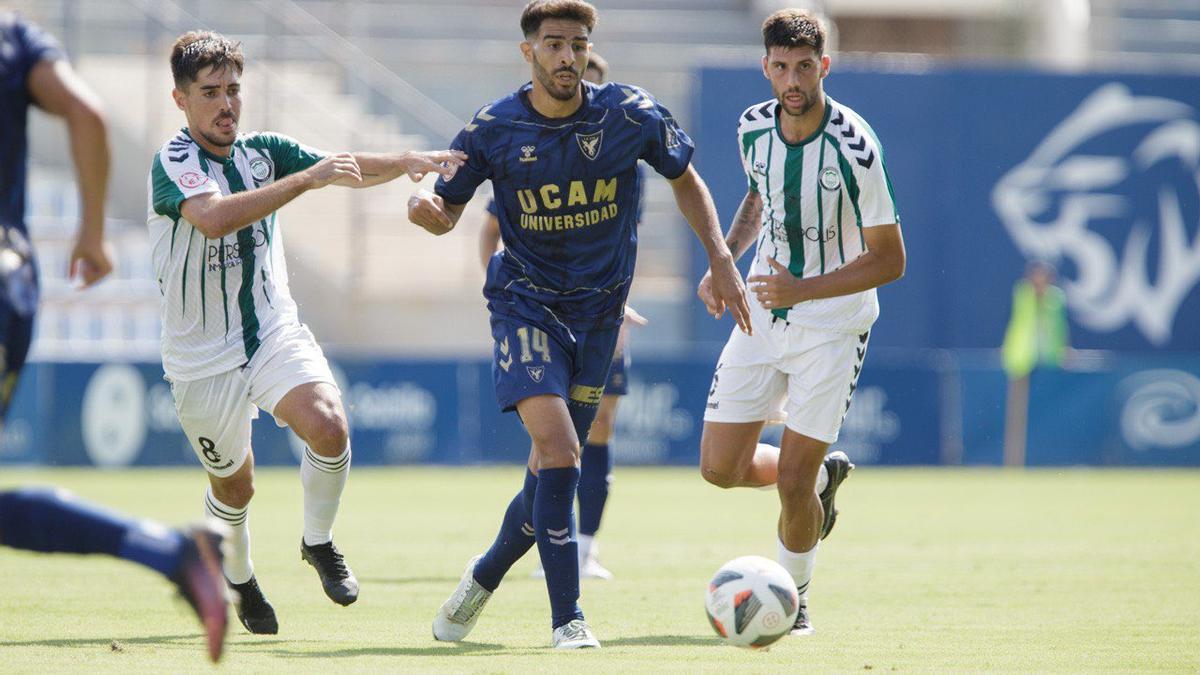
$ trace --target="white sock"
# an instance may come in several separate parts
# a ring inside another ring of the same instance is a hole
[[[344,451],[336,457],[324,457],[318,455],[306,446],[301,464],[301,478],[304,495],[304,540],[307,545],[314,545],[328,543],[332,540],[332,529],[348,474],[351,456],[350,448],[348,444]]]
[[[819,468],[815,489],[815,492],[819,495],[824,491],[828,484],[829,479],[827,470],[823,461]]]
[[[578,558],[581,568],[591,555],[594,545],[594,535],[589,535],[577,534]]]
[[[788,550],[782,541],[778,539],[778,561],[791,575],[796,583],[801,605],[806,605],[808,588],[811,580],[815,563],[816,554],[819,547],[819,543],[807,552],[799,553]]]
[[[210,487],[205,496],[205,509],[208,516],[216,519],[230,530],[226,542],[227,546],[223,564],[223,573],[229,581],[236,584],[245,583],[253,576],[253,566],[250,556],[250,544],[248,520],[248,506],[238,509],[224,504],[214,496]]]

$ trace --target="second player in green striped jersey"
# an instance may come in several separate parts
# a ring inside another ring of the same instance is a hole
[[[768,261],[774,258],[794,276],[802,279],[827,274],[860,257],[866,250],[863,228],[900,223],[879,140],[863,118],[846,106],[826,96],[824,116],[816,130],[798,142],[787,142],[780,131],[778,116],[779,103],[775,98],[749,106],[738,119],[738,145],[749,188],[761,198],[761,225],[751,275],[770,275],[777,272]],[[857,293],[807,301],[791,306],[767,310],[755,302],[757,311],[770,311],[774,317],[810,327],[857,334],[871,327],[879,311],[874,287]]]
[[[246,363],[257,352],[262,337],[297,318],[296,306],[289,291],[282,232],[275,212],[234,231],[211,239],[181,215],[183,201],[204,194],[229,195],[257,189],[313,166],[326,155],[273,132],[238,135],[225,158],[213,155],[196,142],[185,128],[161,146],[152,163],[148,188],[151,196],[148,216],[155,271],[162,296],[162,342],[164,370],[171,379],[190,381],[234,369]]]
[[[454,152],[322,153],[276,133],[240,134],[241,76],[245,63],[240,44],[212,32],[189,32],[177,38],[170,55],[174,102],[187,118],[187,126],[166,142],[152,159],[148,187],[148,218],[155,274],[161,291],[163,364],[183,431],[208,474],[205,511],[229,527],[223,574],[240,599],[237,618],[251,633],[277,633],[278,621],[258,582],[250,556],[248,509],[254,491],[251,428],[259,408],[271,414],[280,426],[289,426],[305,444],[300,473],[305,498],[301,558],[315,568],[326,595],[335,603],[348,606],[358,598],[359,583],[332,540],[332,531],[351,462],[350,435],[338,387],[319,344],[299,319],[290,293],[277,210],[307,191],[334,185],[365,188],[407,175],[415,181],[432,171],[451,178],[466,156]]]
[[[803,9],[781,9],[764,20],[762,71],[775,97],[744,109],[738,120],[738,145],[749,186],[725,240],[737,259],[756,241],[757,249],[748,280],[753,334],[732,333],[717,362],[706,406],[700,452],[702,476],[721,487],[777,485],[781,506],[778,524],[778,560],[796,581],[797,613],[787,632],[795,636],[813,633],[806,600],[819,541],[829,535],[836,518],[834,494],[853,466],[844,452],[826,453],[838,437],[862,369],[872,326],[879,312],[875,289],[903,276],[906,260],[899,220],[879,141],[860,115],[824,94],[823,82],[830,72],[831,58],[825,51],[827,30],[819,17]],[[697,291],[711,313],[719,317],[726,307],[711,294],[711,281],[706,275]],[[785,422],[779,448],[759,442],[764,424]]]

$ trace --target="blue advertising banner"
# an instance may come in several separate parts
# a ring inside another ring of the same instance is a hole
[[[1027,461],[1028,465],[1200,465],[1200,358],[1128,358],[1080,371],[1035,371],[1030,383]],[[179,425],[170,389],[158,364],[35,364],[25,370],[0,446],[0,464],[35,464],[109,467],[199,465]],[[490,364],[482,361],[339,361],[333,365],[348,412],[355,465],[525,463],[531,445],[516,413],[500,413],[492,392]],[[881,349],[869,356],[836,447],[863,465],[999,464],[1002,460],[1007,379],[992,359],[977,363],[941,350],[910,354]],[[613,451],[617,464],[697,465],[705,404],[717,355],[666,358],[639,358],[629,373],[629,392],[619,406]],[[263,413],[254,425],[252,444],[258,465],[294,465],[304,449],[299,439]],[[763,436],[777,439],[782,427],[773,426]]]
[[[1127,74],[1070,75],[999,69],[934,68],[920,72],[876,72],[848,67],[836,61],[825,85],[828,94],[861,114],[880,137],[902,220],[909,260],[906,278],[880,291],[881,316],[871,339],[878,346],[918,348],[993,348],[1003,340],[1013,285],[1030,259],[1056,264],[1066,295],[1074,347],[1128,351],[1200,349],[1200,77]],[[734,138],[738,116],[749,105],[772,98],[770,88],[755,62],[744,68],[703,68],[695,115],[696,164],[713,191],[723,223],[729,223],[747,188]],[[693,335],[698,340],[723,342],[730,323],[715,323],[694,302]],[[700,278],[707,260],[694,245],[693,278]]]

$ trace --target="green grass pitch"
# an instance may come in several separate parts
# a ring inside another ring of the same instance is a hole
[[[431,615],[454,587],[466,560],[491,542],[502,510],[521,483],[521,469],[512,467],[477,469],[403,468],[353,470],[335,535],[362,584],[359,603],[343,609],[324,598],[314,572],[299,560],[300,488],[296,469],[260,470],[250,518],[257,575],[280,616],[279,636],[251,636],[234,622],[225,659],[217,669],[229,672],[603,672],[1042,671],[1194,671],[1200,667],[1200,471],[859,469],[841,489],[839,526],[822,546],[809,603],[817,635],[784,640],[768,652],[749,652],[719,645],[703,614],[703,593],[709,576],[727,559],[751,553],[774,557],[775,493],[751,490],[722,491],[704,483],[694,469],[618,469],[601,537],[603,561],[618,577],[610,582],[585,580],[581,602],[604,647],[592,652],[556,653],[550,649],[548,602],[543,582],[530,578],[534,555],[520,561],[491,602],[466,644],[437,644],[430,636]],[[203,657],[198,627],[159,577],[132,564],[100,557],[42,556],[0,549],[0,670],[6,673],[63,671],[176,673],[212,670]],[[0,487],[36,482],[57,484],[112,507],[175,524],[199,517],[205,476],[199,469],[111,471],[0,471]]]

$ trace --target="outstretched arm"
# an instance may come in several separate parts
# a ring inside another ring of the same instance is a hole
[[[900,226],[892,224],[865,228],[863,234],[868,250],[855,260],[830,273],[802,279],[792,275],[787,268],[773,259],[768,259],[777,274],[750,276],[749,281],[757,299],[764,308],[771,309],[789,307],[803,301],[848,295],[878,287],[899,279],[905,274],[906,256]]]
[[[682,175],[670,181],[678,207],[704,247],[709,259],[714,304],[720,311],[729,308],[739,326],[748,334],[752,332],[748,305],[742,280],[734,264],[734,258],[721,235],[714,203],[707,187],[693,166],[689,165]]]
[[[423,152],[409,151],[398,153],[373,153],[357,152],[352,154],[361,171],[361,180],[355,181],[348,178],[337,180],[335,184],[346,187],[361,188],[369,187],[388,182],[407,174],[415,183],[421,181],[427,173],[435,172],[449,180],[466,159],[466,155],[458,151],[442,150],[444,151]]]
[[[34,67],[27,78],[27,86],[35,102],[49,113],[65,118],[68,128],[72,156],[80,192],[81,219],[76,243],[71,254],[68,273],[70,278],[81,277],[84,287],[95,284],[111,272],[112,265],[104,240],[105,207],[110,161],[106,124],[98,96],[81,80],[66,60],[43,60]]]
[[[346,153],[326,157],[307,169],[287,176],[262,188],[225,195],[213,192],[190,197],[181,203],[181,214],[207,238],[216,239],[237,231],[249,224],[266,217],[308,190],[320,188],[340,180],[361,181],[361,174],[353,156]]]

